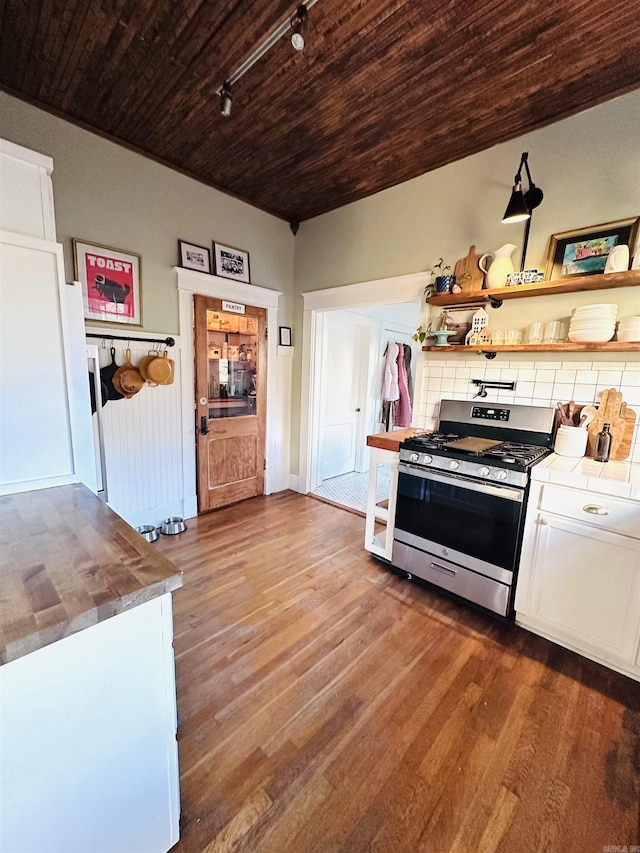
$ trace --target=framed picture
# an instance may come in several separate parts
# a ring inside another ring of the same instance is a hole
[[[211,273],[211,258],[210,251],[206,248],[178,240],[179,254],[179,266],[184,268],[198,271],[209,274]]]
[[[640,216],[623,220],[557,234],[551,235],[545,274],[545,280],[551,281],[566,277],[590,275],[603,273],[609,252],[615,245],[628,245],[631,254],[633,254]]]
[[[214,269],[216,275],[242,282],[250,283],[249,259],[249,254],[242,250],[236,248],[230,247],[214,242],[213,244],[214,262]]]
[[[82,284],[85,320],[103,323],[114,323],[138,326],[142,325],[141,292],[141,257],[137,254],[96,244],[92,244],[73,238],[75,278]]]
[[[292,331],[290,327],[279,326],[279,344],[282,346],[292,346],[292,338],[291,333]]]

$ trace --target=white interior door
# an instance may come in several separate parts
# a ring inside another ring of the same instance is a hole
[[[322,479],[338,476],[355,470],[360,425],[363,414],[363,363],[368,357],[368,328],[328,314],[324,321],[322,354],[323,362],[322,376],[319,473]]]

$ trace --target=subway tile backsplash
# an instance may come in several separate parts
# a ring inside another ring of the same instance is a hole
[[[630,460],[640,463],[640,362],[539,362],[496,363],[477,358],[432,362],[425,360],[422,381],[421,405],[415,420],[417,427],[434,428],[439,418],[439,402],[442,398],[457,399],[472,399],[477,392],[477,387],[471,384],[471,379],[510,381],[516,381],[515,391],[489,389],[486,400],[527,405],[555,406],[558,401],[565,403],[572,399],[578,404],[597,404],[604,389],[614,387],[621,391],[625,402],[636,411],[637,416]]]

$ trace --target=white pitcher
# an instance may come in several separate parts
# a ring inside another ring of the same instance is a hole
[[[502,288],[506,286],[507,276],[515,271],[514,265],[511,256],[517,247],[513,244],[507,243],[494,252],[482,255],[479,261],[479,267],[486,275],[485,285],[487,289]],[[486,258],[491,258],[492,260],[488,269],[484,264]]]

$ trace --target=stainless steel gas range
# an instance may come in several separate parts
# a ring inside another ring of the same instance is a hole
[[[554,433],[555,413],[554,408],[469,401],[442,400],[438,431],[409,438],[401,443],[392,565],[409,577],[419,578],[432,587],[504,618],[511,619],[531,468],[551,451]]]

